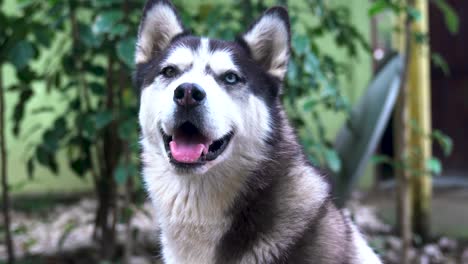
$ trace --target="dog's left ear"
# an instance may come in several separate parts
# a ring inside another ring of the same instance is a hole
[[[136,64],[147,62],[156,54],[164,50],[170,43],[174,37],[184,32],[184,28],[178,15],[173,5],[170,0],[147,0],[146,4],[143,11],[143,16],[140,23],[137,43],[135,57]]]
[[[274,7],[269,9],[255,22],[251,25],[247,32],[242,35],[242,38],[248,46],[253,57],[264,69],[272,75],[282,80],[286,72],[289,59],[290,47],[290,28],[288,12],[285,7]]]

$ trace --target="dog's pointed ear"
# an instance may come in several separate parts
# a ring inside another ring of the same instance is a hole
[[[252,56],[261,65],[271,74],[281,79],[283,79],[286,72],[290,53],[290,26],[288,13],[285,7],[274,7],[269,9],[255,22],[251,25],[247,32],[242,35],[242,38],[249,48]]]
[[[172,3],[168,0],[148,0],[143,11],[143,16],[140,23],[136,48],[135,60],[137,64],[146,62],[150,59],[157,53],[165,49],[174,37],[184,32],[184,28]]]

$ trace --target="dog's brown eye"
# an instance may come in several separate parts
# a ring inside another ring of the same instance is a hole
[[[172,78],[176,76],[177,74],[177,69],[173,66],[166,66],[168,67],[164,67],[161,71],[161,73],[164,77],[168,78]]]
[[[224,82],[230,85],[233,85],[239,82],[240,81],[240,77],[236,74],[233,72],[228,72],[224,74],[223,79]]]

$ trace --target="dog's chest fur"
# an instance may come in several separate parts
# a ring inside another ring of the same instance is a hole
[[[146,151],[143,155],[144,164],[144,177],[145,183],[155,208],[160,230],[160,239],[162,246],[165,263],[214,263],[215,255],[215,250],[221,238],[231,224],[231,219],[226,214],[227,208],[231,207],[238,189],[241,188],[241,183],[229,174],[221,174],[216,176],[208,175],[202,179],[192,179],[170,173],[171,167],[160,155],[150,155],[151,151]]]
[[[146,185],[156,210],[160,229],[164,263],[218,263],[224,254],[222,247],[222,240],[229,232],[243,240],[243,236],[248,237],[256,235],[255,241],[244,241],[251,244],[246,250],[236,257],[236,263],[269,263],[278,258],[293,244],[301,237],[308,226],[308,219],[313,219],[318,213],[319,209],[329,192],[328,185],[311,168],[298,164],[289,170],[283,172],[281,179],[274,188],[269,189],[266,197],[262,197],[260,202],[268,208],[255,207],[251,208],[257,219],[251,219],[259,229],[268,226],[268,232],[258,232],[252,229],[253,234],[249,234],[242,230],[238,230],[238,235],[235,226],[233,231],[233,220],[239,220],[239,215],[234,219],[229,210],[234,207],[239,195],[245,191],[245,183],[240,180],[245,178],[238,176],[247,171],[237,170],[233,175],[220,173],[216,175],[205,175],[197,179],[183,178],[168,172],[171,168],[162,162],[163,158],[151,155],[147,148],[143,155],[145,165],[144,174]],[[236,247],[241,248],[245,245],[235,244],[228,251],[236,251]],[[268,218],[269,214],[276,219]]]
[[[186,223],[172,223],[166,226],[161,235],[161,241],[163,248],[163,256],[166,263],[208,263],[206,264],[213,263],[216,254],[215,250],[223,234],[229,225],[224,222],[207,225],[201,225]]]

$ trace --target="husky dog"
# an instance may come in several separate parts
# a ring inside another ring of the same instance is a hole
[[[381,263],[352,223],[333,204],[330,197],[330,187],[325,177],[309,164],[287,119],[280,100],[282,82],[286,73],[290,51],[290,28],[287,10],[281,7],[274,7],[268,10],[235,41],[227,41],[196,37],[186,32],[172,4],[166,0],[149,0],[144,8],[136,46],[136,83],[141,88],[140,121],[144,182],[156,210],[164,263],[188,264],[233,263]]]

